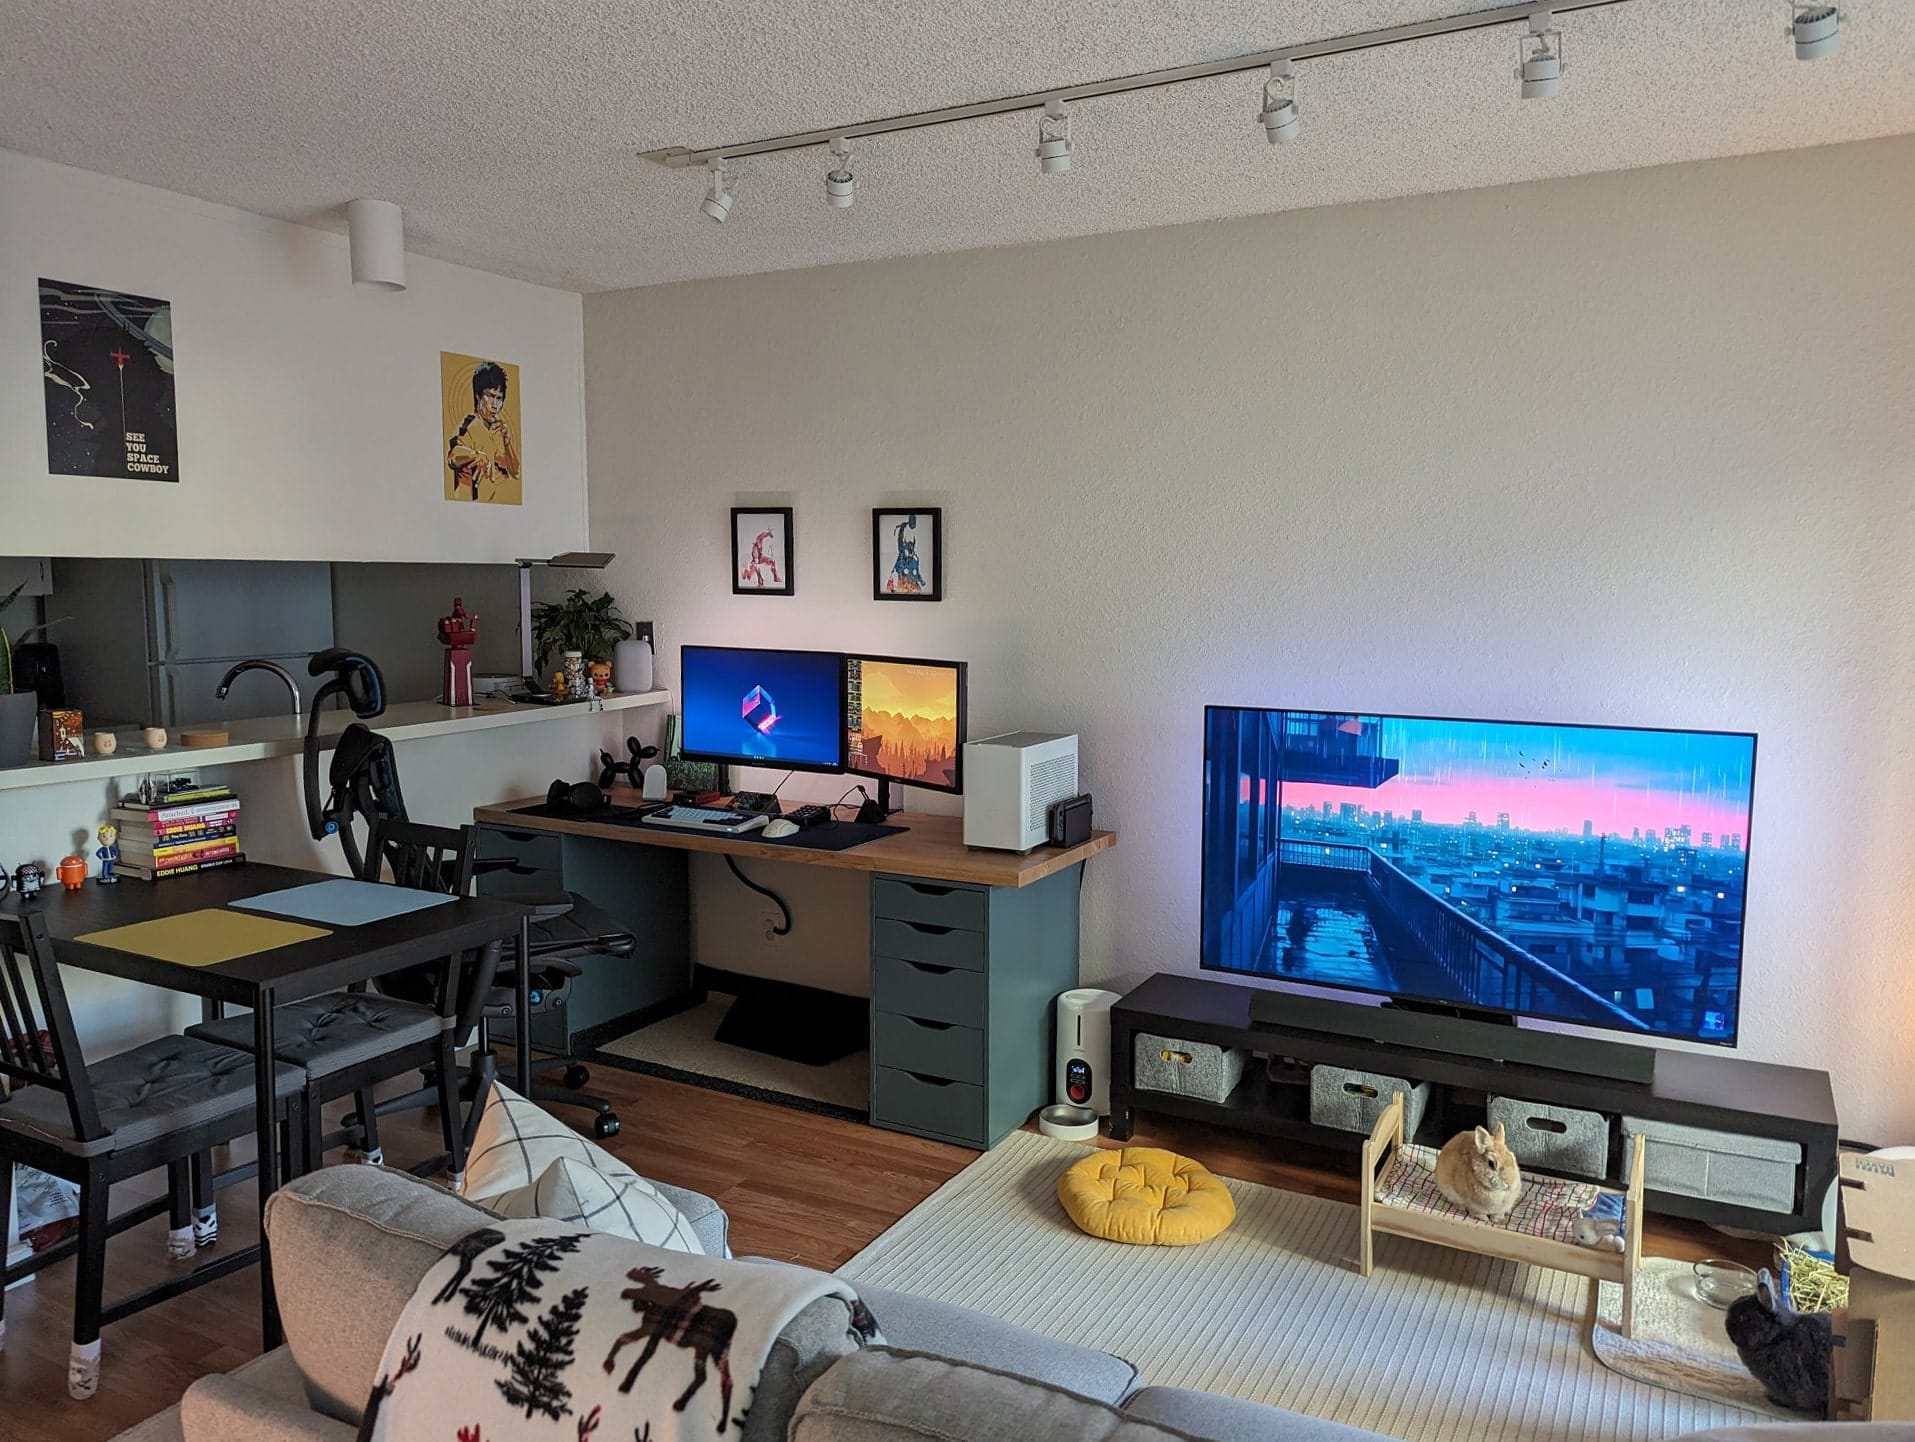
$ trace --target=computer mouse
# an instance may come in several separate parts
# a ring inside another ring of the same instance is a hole
[[[767,839],[776,839],[796,835],[801,829],[795,822],[781,818],[770,821],[765,827],[763,833]]]

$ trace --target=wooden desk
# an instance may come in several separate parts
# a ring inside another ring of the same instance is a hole
[[[694,853],[859,873],[869,878],[871,1117],[873,1124],[977,1148],[988,1147],[1052,1099],[1053,1002],[1058,993],[1078,986],[1080,869],[1089,858],[1115,845],[1115,834],[1101,830],[1080,846],[1016,854],[965,848],[959,816],[894,816],[904,831],[837,852],[758,837],[710,835],[656,826],[528,815],[543,797],[476,809],[481,857],[511,854],[519,874],[489,872],[480,885],[502,892],[576,890],[627,921],[640,938],[641,956],[580,978],[573,991],[587,1010],[577,1030],[608,1023],[691,990],[688,859]],[[615,805],[637,805],[636,793],[620,789],[611,798]]]
[[[75,891],[50,886],[32,903],[44,916],[55,959],[63,966],[135,981],[208,1000],[248,1007],[254,1013],[258,1198],[262,1215],[279,1173],[274,1090],[274,1008],[278,1004],[302,999],[476,948],[522,941],[526,909],[497,899],[469,897],[359,926],[331,926],[318,937],[208,965],[185,965],[76,939],[87,934],[234,902],[336,877],[256,862],[153,882],[129,879],[113,886],[86,885]],[[280,1342],[269,1269],[262,1264],[262,1330],[268,1350]]]
[[[888,824],[903,826],[905,831],[841,851],[824,851],[759,838],[755,832],[740,836],[708,835],[666,827],[593,822],[587,819],[539,817],[524,814],[526,809],[545,805],[545,797],[533,797],[475,809],[476,822],[550,834],[584,836],[712,854],[992,887],[1023,888],[1079,864],[1116,844],[1115,832],[1095,830],[1088,841],[1071,848],[1045,847],[1023,854],[966,848],[962,839],[961,816],[894,816]],[[615,805],[640,805],[637,793],[617,787],[610,795]]]

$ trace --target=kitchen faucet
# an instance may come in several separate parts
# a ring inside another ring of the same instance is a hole
[[[292,675],[282,666],[275,662],[259,659],[248,659],[240,662],[231,667],[219,683],[216,693],[216,698],[224,701],[234,680],[244,672],[257,669],[271,672],[283,682],[290,693],[293,718],[297,721],[302,717],[302,704],[300,691]]]

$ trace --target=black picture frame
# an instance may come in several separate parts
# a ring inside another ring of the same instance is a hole
[[[730,512],[732,593],[738,595],[771,596],[790,596],[795,594],[795,524],[793,507],[732,507]],[[777,557],[753,559],[748,563],[741,545],[743,530],[748,526],[762,527],[767,520],[775,520],[781,528],[782,567]],[[746,584],[746,576],[756,574],[762,576],[763,565],[771,565],[772,574],[781,581],[780,585]]]
[[[942,509],[937,507],[885,507],[872,510],[872,563],[873,599],[883,601],[914,602],[940,602],[945,598],[942,577]],[[926,568],[919,566],[921,585],[916,589],[898,589],[897,566],[901,524],[921,528],[928,517],[928,533],[920,528],[913,540],[913,561],[919,561],[928,540],[928,580],[922,573]]]

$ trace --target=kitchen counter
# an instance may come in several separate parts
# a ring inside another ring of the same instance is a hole
[[[35,760],[24,765],[0,769],[0,791],[94,779],[105,780],[168,770],[186,770],[300,754],[303,748],[305,722],[287,715],[236,720],[226,725],[231,740],[222,747],[185,747],[173,739],[163,750],[149,750],[140,740],[140,728],[114,729],[119,746],[110,757],[91,754],[91,729],[86,732],[88,753],[83,759],[54,763]],[[368,725],[395,741],[576,718],[590,714],[584,704],[536,705],[496,702],[470,707],[453,707],[429,701],[391,705]],[[610,695],[598,703],[605,712],[668,704],[672,692],[657,688],[648,692]],[[335,737],[356,719],[349,710],[327,710],[319,724],[322,737]]]

